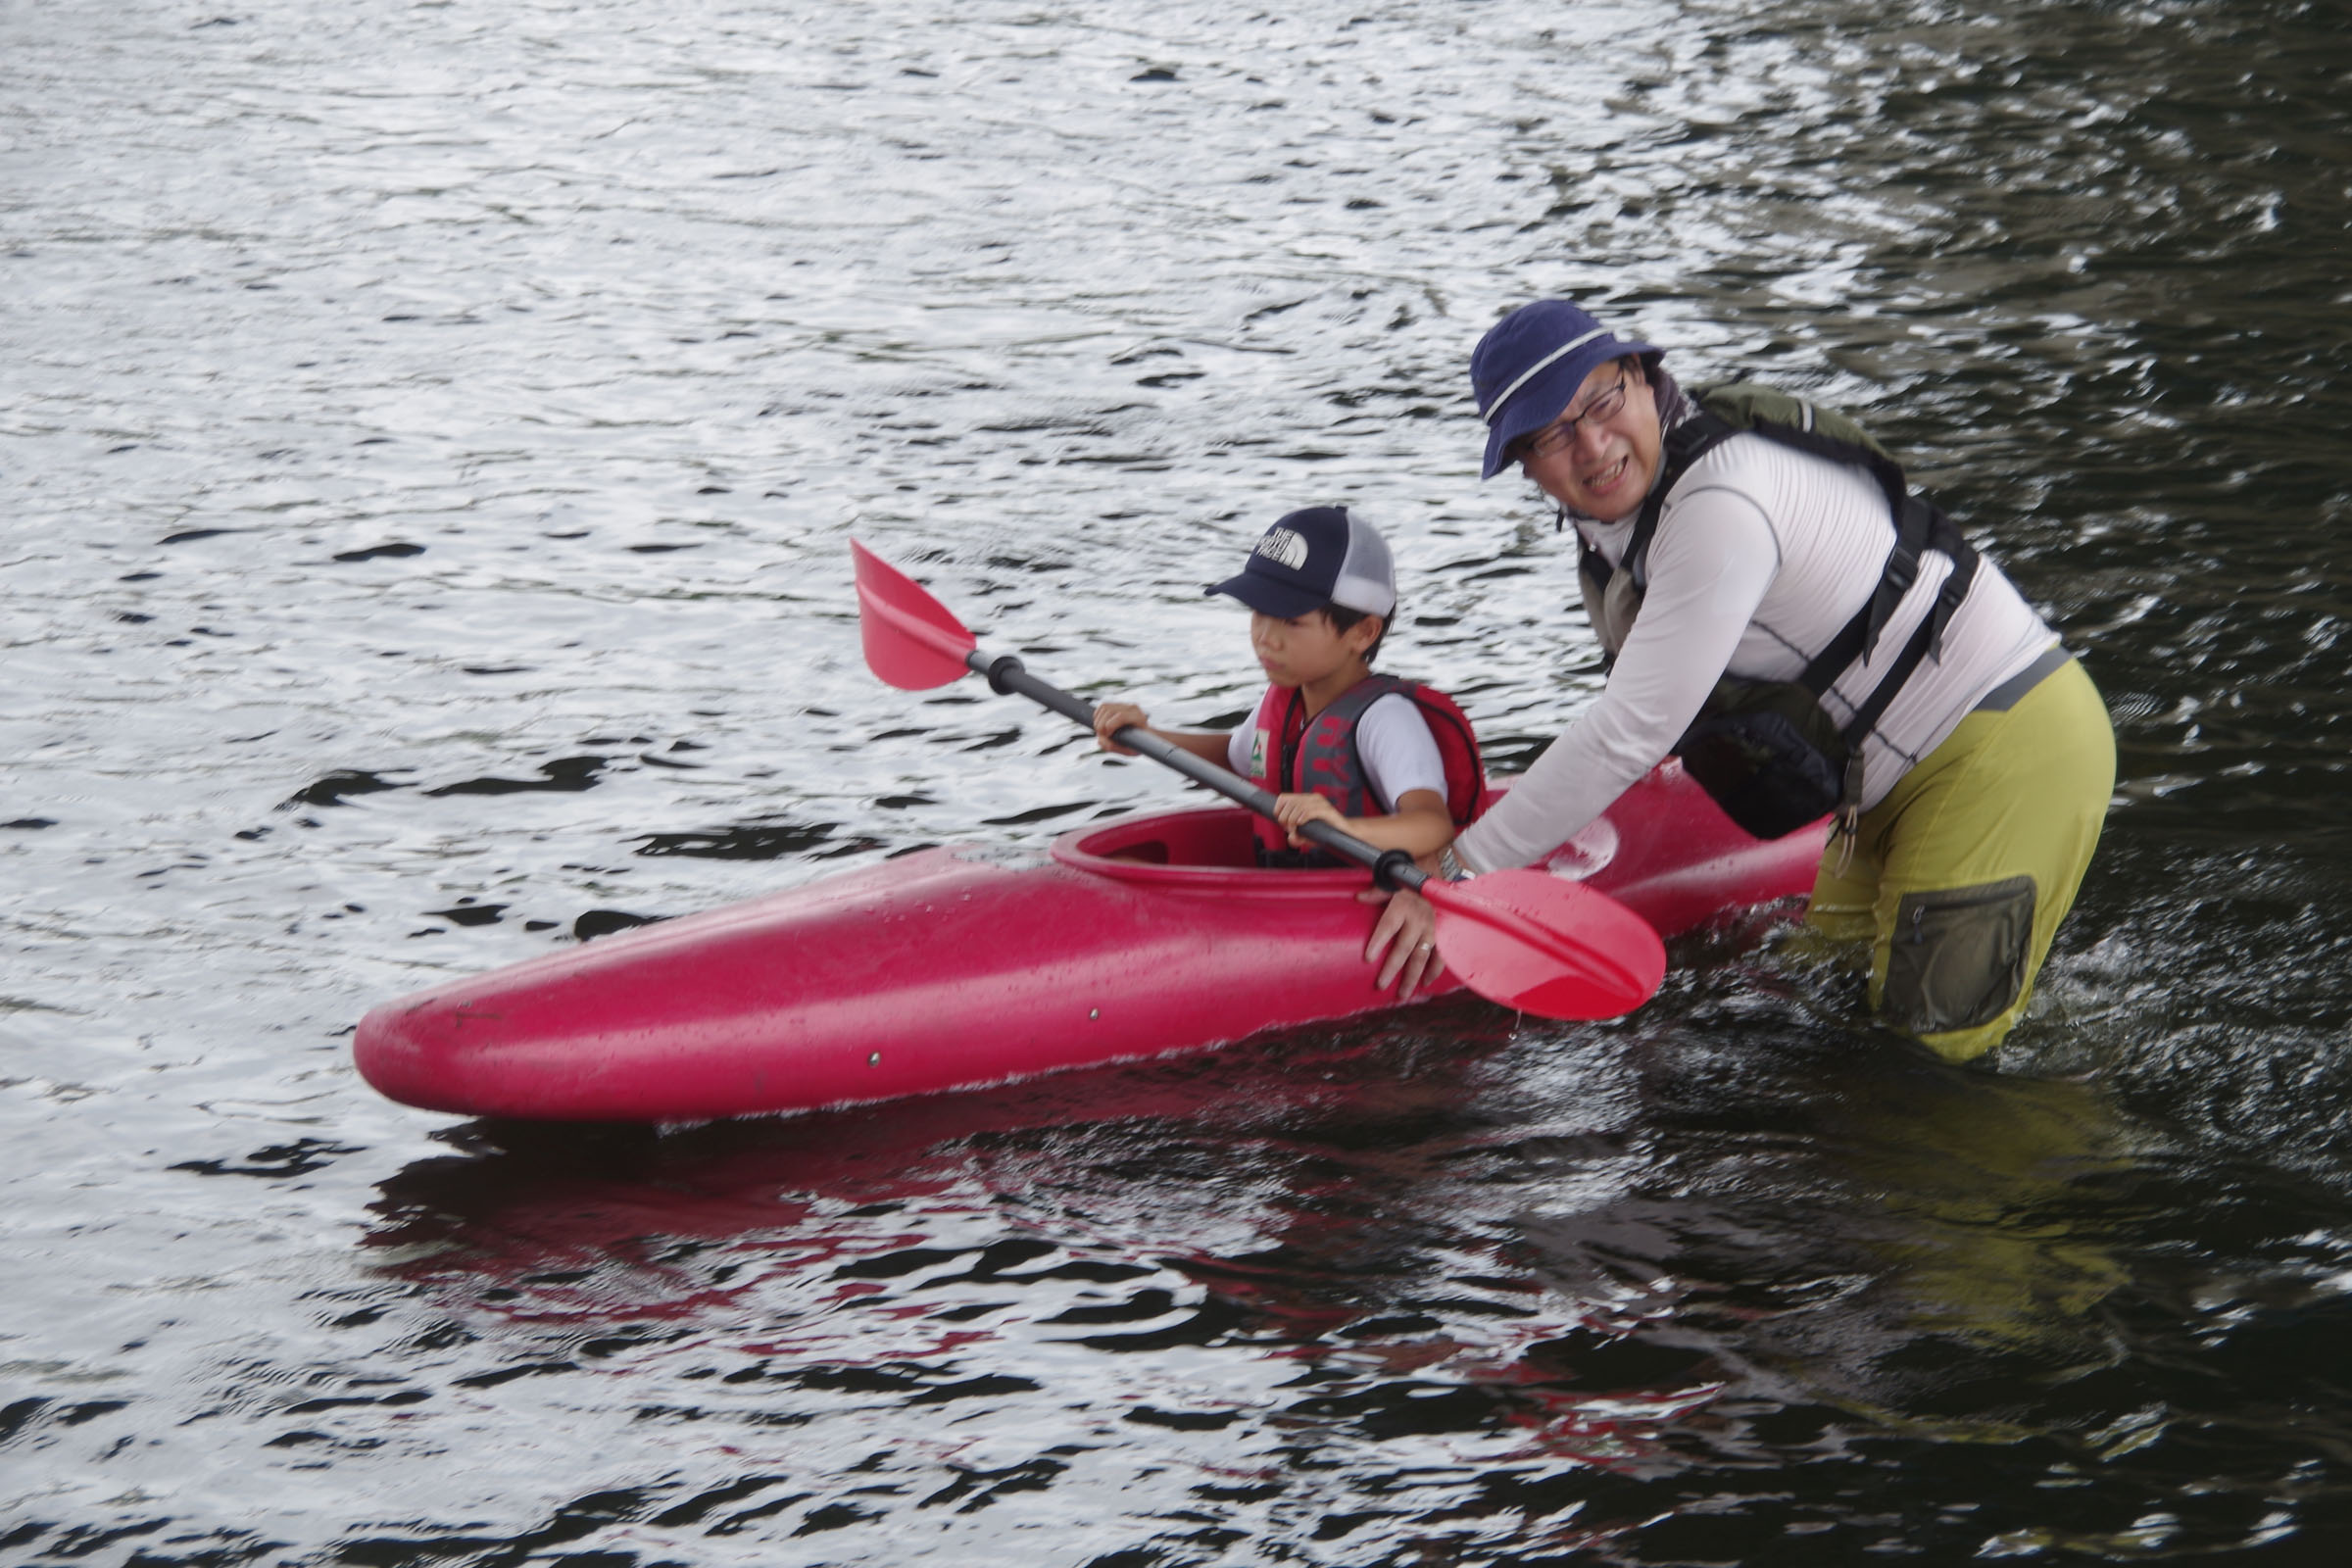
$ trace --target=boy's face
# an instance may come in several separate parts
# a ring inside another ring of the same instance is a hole
[[[1250,622],[1251,646],[1272,684],[1285,687],[1307,685],[1331,677],[1360,659],[1382,630],[1382,617],[1366,617],[1343,631],[1336,628],[1326,612],[1320,609],[1289,620],[1253,611]]]

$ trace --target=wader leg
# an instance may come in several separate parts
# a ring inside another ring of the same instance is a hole
[[[1915,1036],[1949,1060],[1972,1059],[1999,1042],[2024,1012],[2040,967],[2091,858],[2113,788],[2114,735],[2098,694],[2081,664],[2069,662],[2005,710],[1973,712],[1875,808],[1863,816],[1856,854],[1841,874],[1826,856],[1807,919],[1834,935],[1862,935],[1865,909],[1874,947],[1869,1003],[1885,1023]]]

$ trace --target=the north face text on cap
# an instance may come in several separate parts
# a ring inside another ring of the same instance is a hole
[[[1300,535],[1290,529],[1278,526],[1269,529],[1261,538],[1254,552],[1294,570],[1304,568],[1308,556],[1307,545]]]

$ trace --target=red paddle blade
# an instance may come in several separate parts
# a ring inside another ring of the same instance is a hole
[[[852,543],[863,652],[870,670],[887,683],[906,690],[929,689],[950,683],[969,671],[964,657],[976,647],[976,639],[942,604],[911,580],[853,539]]]
[[[1547,1018],[1581,1020],[1614,1017],[1635,1009],[1656,991],[1667,962],[1663,944],[1655,930],[1622,904],[1577,882],[1535,870],[1500,871],[1454,884],[1432,879],[1421,890],[1437,909],[1436,941],[1444,960],[1474,992],[1499,1004]]]

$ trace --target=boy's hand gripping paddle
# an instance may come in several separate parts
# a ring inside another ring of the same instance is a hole
[[[1382,887],[1417,890],[1437,910],[1435,939],[1441,956],[1471,990],[1500,1004],[1554,1019],[1592,1019],[1622,1015],[1650,998],[1662,978],[1666,957],[1658,933],[1626,906],[1577,882],[1533,870],[1506,870],[1456,883],[1426,875],[1403,851],[1382,851],[1319,819],[1299,828],[1302,837],[1372,869]],[[1094,707],[1027,672],[1015,657],[981,654],[971,633],[927,591],[853,540],[863,652],[872,672],[893,686],[915,691],[949,684],[969,670],[984,674],[998,693],[1018,693],[1091,729]],[[1270,818],[1276,801],[1270,793],[1135,725],[1115,731],[1114,740]]]

